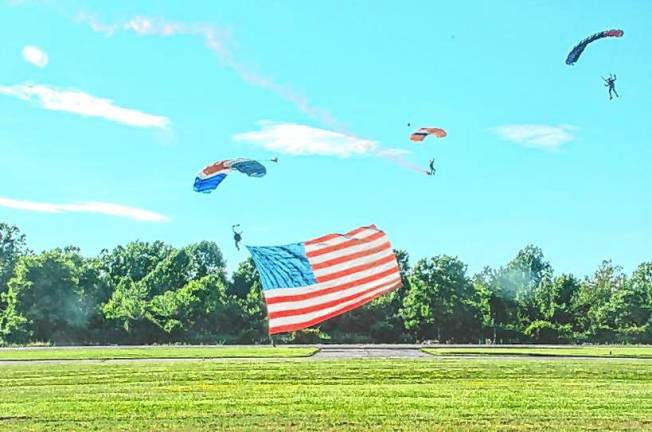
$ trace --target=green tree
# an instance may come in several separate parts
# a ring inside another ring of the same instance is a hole
[[[264,343],[269,342],[267,318],[267,311],[264,299],[263,291],[258,272],[252,259],[250,258],[242,262],[232,276],[232,280],[228,287],[228,294],[234,298],[239,306],[242,314],[240,320],[241,324],[240,337],[239,343]]]
[[[518,252],[517,256],[504,267],[486,276],[490,295],[490,304],[495,330],[495,340],[499,342],[520,342],[526,339],[525,329],[532,323],[543,319],[541,312],[541,306],[537,300],[543,297],[540,293],[547,289],[547,285],[551,283],[553,272],[549,263],[545,260],[541,249],[532,245],[528,245]]]
[[[20,258],[28,253],[25,237],[18,228],[4,223],[0,223],[0,312],[3,308],[2,294],[6,292],[8,288],[8,281],[13,277],[16,264]]]
[[[110,279],[112,287],[116,287],[122,278],[128,278],[133,281],[139,281],[149,274],[162,260],[175,250],[173,247],[159,241],[151,243],[136,241],[130,243],[125,246],[118,246],[110,251],[104,250],[101,252],[99,258],[104,271]]]
[[[626,278],[620,267],[613,265],[611,261],[603,261],[599,268],[591,277],[584,280],[576,294],[573,298],[572,305],[573,312],[576,317],[575,338],[579,341],[588,341],[602,343],[615,341],[615,311],[612,296],[623,289],[626,283]]]
[[[476,295],[476,309],[478,310],[481,330],[481,338],[485,340],[491,340],[495,342],[497,328],[496,326],[499,303],[492,288],[492,284],[494,277],[494,272],[490,267],[485,267],[482,271],[474,276],[472,281]]]
[[[647,343],[651,342],[652,330],[652,263],[641,263],[631,277],[626,281],[621,289],[615,291],[610,301],[614,316],[614,325],[619,342]]]
[[[117,337],[121,337],[120,342],[136,342],[145,343],[151,338],[150,334],[154,329],[151,323],[147,322],[147,307],[148,295],[146,287],[139,282],[135,282],[124,276],[117,285],[110,299],[104,304],[102,309],[105,319],[119,326],[115,330],[122,329],[124,333]]]
[[[229,294],[241,299],[246,299],[252,290],[262,291],[262,287],[259,281],[259,275],[255,266],[255,264],[252,258],[248,258],[248,259],[240,263],[238,267],[232,276],[232,280],[228,289]]]
[[[400,313],[404,321],[405,328],[413,333],[418,340],[435,339],[442,341],[450,340],[460,342],[477,341],[480,335],[481,325],[481,314],[477,307],[478,303],[473,283],[466,275],[466,265],[456,258],[442,255],[429,259],[424,259],[417,262],[410,273],[410,289],[405,299]]]
[[[136,242],[124,247],[115,248],[111,253],[105,253],[103,257],[104,268],[111,274],[110,280],[115,287],[111,296],[103,307],[104,316],[122,335],[123,340],[130,343],[138,343],[203,340],[219,332],[215,315],[219,309],[226,314],[224,306],[228,304],[224,261],[217,244],[210,242],[202,242],[180,249],[176,249],[157,242],[151,244]],[[227,311],[233,315],[232,307]]]
[[[575,297],[581,288],[581,281],[570,274],[562,274],[554,279],[554,283],[547,285],[551,288],[548,295],[539,303],[542,305],[541,312],[547,320],[560,325],[575,325],[576,319],[572,307],[573,298]]]
[[[85,261],[76,248],[68,248],[47,251],[37,255],[27,255],[19,259],[14,276],[9,282],[8,303],[13,322],[20,322],[22,327],[13,329],[11,334],[21,335],[24,339],[28,334],[32,340],[65,343],[75,342],[82,338],[93,309],[92,302],[87,299],[95,293],[86,292],[80,282],[80,277],[89,275],[85,270]],[[13,340],[13,342],[27,342],[27,340]]]
[[[571,275],[562,275],[552,280],[543,279],[535,289],[533,299],[535,308],[530,320],[524,330],[524,334],[529,337],[532,342],[552,344],[570,342],[573,338],[573,328],[574,318],[571,306],[572,299],[580,287],[580,282]]]
[[[235,299],[228,296],[223,279],[217,275],[210,275],[191,281],[180,289],[167,291],[154,297],[146,305],[145,315],[168,336],[169,340],[181,340],[197,342],[213,342],[233,339],[240,329],[241,321],[239,308]]]

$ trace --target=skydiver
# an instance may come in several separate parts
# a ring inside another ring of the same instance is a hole
[[[608,87],[609,97],[610,100],[614,99],[612,93],[616,95],[616,97],[620,97],[619,96],[615,88],[616,75],[614,74],[615,75],[610,74],[608,78],[606,80],[603,76],[602,78],[605,83],[605,87]]]
[[[435,158],[431,159],[429,163],[429,167],[430,171],[426,174],[431,175],[435,175],[436,171],[436,169],[434,166]]]
[[[239,245],[240,241],[242,240],[242,236],[241,236],[243,232],[237,232],[235,228],[240,225],[238,224],[234,225],[233,224],[232,228],[234,235],[234,239],[235,245],[238,251],[240,250]]]

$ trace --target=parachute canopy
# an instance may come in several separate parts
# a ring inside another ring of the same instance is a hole
[[[420,128],[415,132],[410,135],[410,140],[417,142],[422,142],[428,135],[433,135],[439,138],[442,138],[448,136],[445,130],[438,128]]]
[[[194,191],[199,192],[209,193],[213,190],[216,189],[228,174],[235,170],[252,177],[263,177],[266,173],[266,168],[259,162],[251,159],[241,158],[236,159],[226,160],[219,161],[202,169],[198,174],[194,182]]]
[[[615,29],[600,32],[592,35],[583,40],[571,50],[567,57],[566,62],[567,65],[572,65],[577,62],[579,58],[582,54],[586,47],[591,43],[597,40],[608,37],[621,37],[625,34],[623,30]]]

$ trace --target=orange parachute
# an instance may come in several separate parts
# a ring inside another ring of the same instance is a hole
[[[411,134],[410,139],[415,142],[422,142],[428,135],[433,135],[439,138],[443,138],[447,136],[447,132],[445,130],[438,128],[431,128],[420,128],[415,132]]]

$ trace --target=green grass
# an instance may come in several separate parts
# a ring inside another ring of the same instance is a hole
[[[304,360],[109,364],[14,364],[0,368],[0,431],[96,431],[283,430],[303,431],[314,430],[491,431],[507,431],[652,430],[652,362],[617,360],[608,362],[587,360],[469,359],[442,358],[437,360],[401,360],[309,361]]]
[[[129,359],[141,358],[146,359],[156,358],[160,359],[179,358],[275,358],[304,357],[313,355],[318,349],[310,347],[303,348],[271,347],[227,347],[223,346],[203,347],[161,346],[154,346],[150,347],[130,347],[72,348],[14,348],[0,349],[0,360],[92,360]]]
[[[580,347],[574,346],[568,347],[541,348],[533,347],[522,348],[512,347],[476,347],[454,348],[424,348],[423,351],[434,355],[486,355],[535,356],[569,356],[592,357],[631,358],[652,358],[652,347],[599,346]]]

